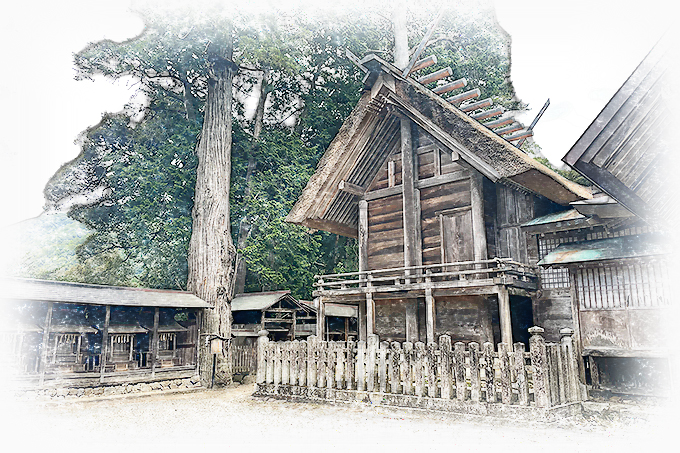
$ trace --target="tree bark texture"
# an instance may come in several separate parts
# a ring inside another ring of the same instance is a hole
[[[209,387],[212,381],[213,361],[209,340],[217,336],[224,339],[222,352],[216,355],[215,384],[225,384],[231,382],[231,361],[229,343],[231,335],[231,301],[233,293],[236,250],[231,239],[229,202],[232,132],[232,87],[233,73],[230,67],[232,49],[228,48],[222,57],[227,59],[215,63],[213,76],[210,80],[205,106],[204,122],[196,151],[198,158],[197,175],[192,215],[193,221],[188,257],[188,289],[213,307],[204,311],[201,317],[200,330],[202,336],[199,348],[199,369],[202,385]]]
[[[245,181],[244,199],[247,205],[252,193],[252,177],[256,167],[255,153],[259,145],[258,140],[262,130],[265,104],[269,89],[268,81],[269,75],[269,70],[265,68],[261,81],[257,106],[254,119],[253,136],[254,146],[249,156]],[[249,217],[246,213],[239,222],[239,229],[237,241],[237,252],[235,294],[239,294],[245,292],[245,286],[247,270],[246,262],[243,256],[243,249],[245,248],[251,229],[251,225]]]

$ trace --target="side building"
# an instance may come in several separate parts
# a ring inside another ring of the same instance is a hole
[[[13,278],[2,280],[2,354],[3,368],[14,377],[20,388],[29,389],[52,388],[98,388],[146,383],[174,383],[174,387],[198,385],[198,347],[200,335],[197,320],[202,310],[209,307],[204,301],[187,292],[104,286],[65,282]]]

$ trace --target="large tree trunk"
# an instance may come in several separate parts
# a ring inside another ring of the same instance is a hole
[[[259,145],[258,140],[262,129],[265,103],[268,92],[268,84],[269,70],[265,68],[261,81],[257,106],[254,119],[253,138],[253,147],[249,155],[245,183],[244,198],[246,207],[251,196],[253,180],[252,177],[256,167],[255,154]],[[242,218],[239,224],[239,229],[237,241],[237,252],[235,294],[244,293],[247,270],[246,262],[243,256],[243,249],[245,248],[251,229],[251,224],[247,212]]]
[[[209,82],[203,126],[197,147],[198,165],[192,217],[193,221],[188,257],[188,289],[213,307],[204,311],[200,320],[199,365],[202,386],[210,387],[213,376],[213,356],[208,339],[218,337],[223,339],[223,350],[216,355],[215,383],[226,384],[231,381],[231,361],[229,343],[231,336],[231,299],[233,295],[235,251],[230,232],[229,190],[230,185],[232,132],[232,49],[228,47],[215,65],[213,78]]]

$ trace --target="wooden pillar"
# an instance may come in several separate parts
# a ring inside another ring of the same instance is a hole
[[[487,259],[487,248],[486,233],[484,221],[483,186],[483,176],[475,170],[471,170],[470,184],[471,196],[471,210],[473,238],[474,261],[481,261]]]
[[[316,335],[320,340],[324,340],[325,314],[325,305],[322,297],[318,297],[315,304],[317,308],[317,324]]]
[[[348,341],[349,333],[349,319],[347,316],[344,321],[344,329],[345,333],[344,337],[344,341]]]
[[[366,304],[365,300],[359,302],[358,311],[358,341],[367,341],[367,329]]]
[[[426,319],[426,339],[427,343],[435,342],[435,327],[436,323],[435,316],[435,301],[432,292],[431,281],[431,277],[426,277],[425,297]],[[426,273],[429,274],[429,269]]]
[[[293,310],[292,317],[292,323],[291,336],[291,340],[295,340],[296,336],[296,310]]]
[[[418,325],[417,318],[417,309],[418,303],[417,299],[406,299],[406,341],[413,343],[419,341]]]
[[[360,272],[368,270],[368,202],[365,200],[360,200],[358,204],[359,210],[358,237],[358,248],[359,252],[358,257],[359,264],[358,262]]]
[[[41,353],[39,365],[40,376],[39,385],[41,386],[43,385],[47,362],[47,352],[49,345],[49,339],[51,328],[52,317],[53,311],[53,302],[49,302],[44,326],[41,348]]]
[[[501,341],[511,347],[513,343],[512,330],[510,306],[509,294],[505,286],[499,286],[497,291],[499,308],[499,315],[501,335]]]
[[[410,119],[403,117],[400,120],[401,145],[402,177],[403,219],[404,247],[404,266],[407,267],[416,265],[416,231],[415,212],[416,208],[415,195],[414,164],[411,125]]]
[[[103,382],[107,356],[108,350],[108,340],[109,336],[108,334],[110,319],[110,308],[111,308],[108,304],[106,307],[104,327],[102,333],[101,355],[100,358],[100,382]]]
[[[366,330],[367,338],[375,334],[375,306],[372,292],[366,292]]]
[[[152,330],[151,349],[151,358],[150,356],[151,364],[152,376],[155,376],[156,363],[158,354],[159,339],[158,336],[159,314],[159,308],[155,306],[153,326]]]

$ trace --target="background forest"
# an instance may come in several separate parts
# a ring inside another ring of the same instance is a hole
[[[73,56],[80,79],[104,75],[113,79],[132,76],[139,84],[139,94],[123,112],[105,114],[99,124],[81,134],[82,154],[58,170],[45,187],[46,212],[67,212],[69,219],[50,217],[49,226],[41,225],[40,217],[20,227],[25,238],[49,231],[52,243],[28,249],[12,273],[18,276],[151,288],[186,289],[187,259],[197,162],[195,148],[200,133],[209,74],[222,62],[214,52],[227,32],[233,41],[234,80],[233,133],[230,207],[231,231],[242,266],[237,274],[236,292],[288,289],[298,298],[310,299],[314,274],[356,271],[356,243],[350,239],[285,223],[284,219],[313,172],[318,161],[360,96],[362,72],[346,58],[346,49],[361,57],[373,52],[390,61],[393,42],[390,19],[380,9],[365,6],[360,9],[266,11],[138,8],[146,26],[143,34],[123,43],[105,41],[94,43]],[[438,63],[432,70],[451,66],[455,78],[466,77],[469,89],[475,88],[509,110],[523,109],[509,81],[509,40],[488,9],[450,7],[422,55],[437,55]],[[438,11],[422,2],[408,2],[409,46],[416,47]]]

